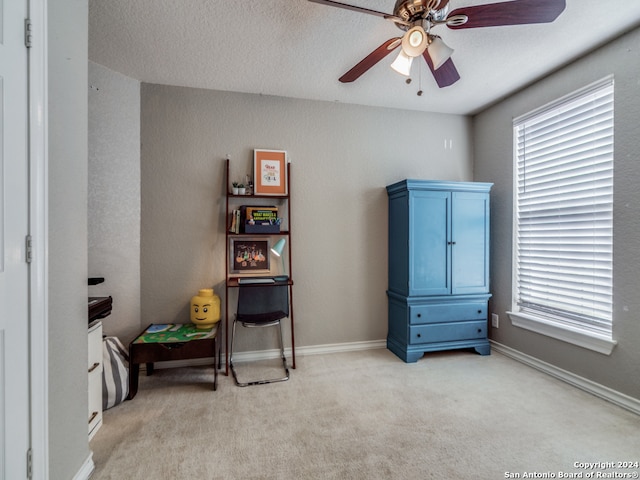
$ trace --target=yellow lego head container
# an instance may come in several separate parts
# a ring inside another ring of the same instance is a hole
[[[200,329],[207,329],[213,327],[220,319],[220,298],[214,294],[213,289],[200,289],[197,295],[191,298],[190,311],[190,321]]]

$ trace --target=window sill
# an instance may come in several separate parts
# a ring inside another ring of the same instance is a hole
[[[610,355],[617,342],[602,335],[586,333],[566,326],[561,326],[550,322],[540,317],[535,316],[518,312],[506,312],[510,317],[512,325],[522,328],[569,343],[606,355]]]

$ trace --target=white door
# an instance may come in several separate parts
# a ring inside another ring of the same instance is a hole
[[[28,192],[27,113],[27,51],[24,41],[24,21],[27,15],[27,0],[0,0],[0,444],[0,479],[27,479],[27,452],[29,448],[29,346],[28,342],[29,311],[28,307],[29,269],[26,259],[25,239],[28,233]]]

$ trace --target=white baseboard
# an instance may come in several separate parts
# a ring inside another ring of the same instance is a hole
[[[634,413],[640,415],[640,400],[627,395],[560,368],[501,344],[491,340],[492,350],[552,376],[571,385],[621,407]]]
[[[73,478],[73,480],[88,480],[93,473],[95,469],[95,465],[93,461],[93,451],[89,455],[83,464],[80,469]]]
[[[296,347],[296,356],[300,357],[313,355],[338,353],[369,350],[373,349],[386,348],[386,340],[380,340],[376,341],[369,341],[319,345],[314,346]],[[254,361],[271,359],[279,357],[280,353],[278,349],[271,349],[273,350],[242,352],[234,354],[234,361],[239,363],[247,361]],[[285,354],[290,360],[291,356],[291,348],[285,348]]]
[[[386,340],[378,340],[374,341],[368,341],[321,345],[301,347],[296,347],[296,356],[303,356],[337,353],[386,348]],[[278,358],[280,353],[278,349],[256,351],[240,352],[234,354],[234,361],[240,363],[244,362],[265,360]],[[199,359],[158,362],[154,364],[154,368],[158,369],[191,366],[213,365],[213,357]],[[291,357],[291,348],[285,348],[285,354],[289,360]],[[224,362],[224,351],[221,356]],[[141,365],[141,369],[144,369],[144,365]]]
[[[385,338],[381,340],[367,341],[320,345],[314,346],[300,347],[296,349],[296,353],[302,356],[311,355],[337,353],[369,350],[386,348],[387,342]]]

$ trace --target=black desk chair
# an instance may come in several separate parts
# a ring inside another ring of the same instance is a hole
[[[284,351],[281,320],[289,316],[289,293],[287,285],[269,286],[262,286],[252,285],[250,286],[240,286],[238,290],[238,299],[236,315],[233,322],[230,351],[229,363],[236,385],[241,386],[257,385],[285,381],[289,379],[289,371]],[[233,362],[233,351],[237,322],[244,327],[264,327],[277,326],[280,351],[285,375],[279,378],[256,380],[244,383],[239,381]]]

